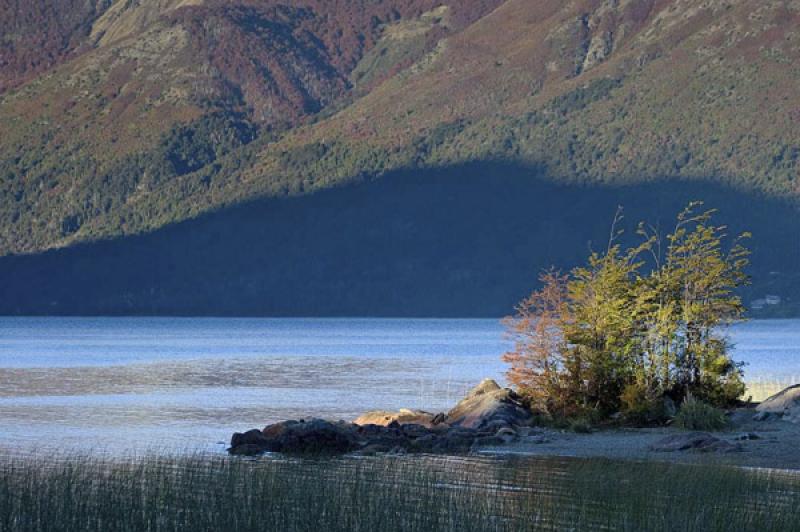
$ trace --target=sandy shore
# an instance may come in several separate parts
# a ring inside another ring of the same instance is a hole
[[[724,431],[712,432],[715,437],[741,445],[741,451],[724,453],[691,451],[657,452],[650,450],[650,446],[667,436],[684,432],[674,428],[615,429],[597,430],[587,435],[550,429],[534,429],[531,435],[503,446],[482,448],[479,452],[490,454],[516,454],[532,456],[599,457],[615,459],[646,460],[691,463],[723,464],[750,467],[800,470],[800,425],[780,420],[762,421],[753,421],[754,410],[740,409],[731,414],[731,427]],[[758,439],[738,439],[747,434],[754,434]]]

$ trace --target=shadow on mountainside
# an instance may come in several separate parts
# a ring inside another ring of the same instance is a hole
[[[590,249],[605,249],[611,220],[618,205],[624,206],[629,238],[642,218],[669,230],[676,214],[690,200],[699,199],[720,210],[718,222],[730,224],[732,233],[752,231],[754,286],[745,293],[747,299],[772,292],[792,300],[800,299],[797,276],[800,269],[800,217],[794,206],[706,183],[665,181],[621,187],[568,186],[551,183],[535,170],[506,164],[477,163],[448,168],[396,172],[381,179],[294,198],[260,200],[207,215],[147,234],[73,246],[33,255],[0,257],[0,314],[122,315],[127,314],[312,316],[498,316],[510,313],[514,304],[534,286],[539,272],[553,264],[566,269],[583,262]]]

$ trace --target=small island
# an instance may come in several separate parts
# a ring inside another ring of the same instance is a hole
[[[400,456],[409,454],[600,458],[626,460],[644,460],[739,466],[800,471],[800,452],[796,444],[800,435],[800,384],[788,388],[760,403],[743,403],[724,412],[714,412],[692,400],[683,406],[687,412],[676,412],[677,421],[660,426],[643,427],[622,423],[607,423],[601,426],[542,424],[525,406],[521,397],[509,388],[502,388],[493,379],[486,379],[475,387],[448,412],[435,414],[419,410],[403,409],[396,412],[378,411],[367,412],[352,422],[316,419],[284,421],[233,435],[228,451],[231,455],[254,456],[269,453],[317,457],[351,454],[355,456]]]
[[[586,264],[565,274],[550,269],[541,276],[541,287],[518,305],[516,314],[505,321],[514,346],[503,358],[510,365],[507,377],[515,388],[502,388],[491,379],[484,380],[448,412],[438,414],[412,410],[368,412],[353,421],[291,420],[233,435],[229,452],[234,455],[256,455],[266,452],[305,454],[506,453],[617,458],[662,459],[660,453],[695,451],[713,455],[745,453],[726,462],[782,469],[800,466],[790,444],[797,435],[792,426],[769,424],[767,439],[762,435],[766,422],[781,416],[794,420],[793,407],[800,388],[792,387],[757,406],[744,398],[743,367],[732,359],[724,328],[744,318],[745,309],[736,290],[747,282],[748,249],[742,243],[749,235],[729,238],[725,226],[714,225],[714,210],[703,210],[701,202],[693,202],[678,214],[673,231],[665,236],[641,222],[637,228],[638,242],[623,250],[622,210],[613,219],[606,250],[592,253]]]

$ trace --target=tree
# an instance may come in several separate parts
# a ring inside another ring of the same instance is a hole
[[[514,349],[503,356],[511,365],[508,378],[537,408],[560,417],[590,412],[604,417],[621,409],[635,417],[649,417],[667,395],[678,401],[690,394],[721,406],[736,400],[744,391],[741,368],[729,357],[730,346],[723,332],[725,327],[743,318],[745,308],[735,290],[748,281],[744,272],[749,252],[742,245],[740,236],[725,252],[726,227],[712,225],[713,211],[696,212],[701,203],[695,201],[679,214],[674,231],[666,237],[667,248],[662,254],[662,239],[656,230],[640,224],[638,234],[644,238],[640,244],[623,251],[616,239],[622,234],[615,229],[622,216],[615,216],[607,251],[590,255],[586,266],[578,267],[565,276],[552,270],[541,277],[542,287],[519,304],[516,316],[505,319],[510,333],[515,340]]]
[[[745,308],[735,290],[749,281],[744,269],[749,263],[749,251],[740,242],[751,235],[746,233],[736,238],[728,251],[723,251],[723,241],[727,238],[726,227],[712,225],[714,210],[695,213],[702,203],[694,202],[679,214],[675,230],[667,237],[668,247],[663,272],[659,277],[663,291],[671,295],[673,300],[670,304],[676,329],[672,335],[675,341],[675,383],[670,383],[682,397],[691,392],[697,397],[716,403],[729,403],[739,397],[744,391],[741,368],[732,361],[729,355],[729,343],[721,331],[727,326],[744,318]]]
[[[606,415],[618,411],[620,398],[626,382],[630,382],[635,365],[637,324],[632,311],[636,295],[632,281],[641,264],[634,249],[622,254],[619,245],[611,245],[604,255],[593,253],[589,258],[587,266],[575,268],[567,285],[568,298],[567,306],[573,319],[564,325],[564,333],[569,352],[566,358],[572,361],[572,380],[580,384],[580,406]]]
[[[505,323],[510,336],[514,341],[514,349],[503,355],[503,360],[510,364],[508,379],[538,409],[563,415],[571,394],[565,377],[570,373],[566,369],[568,362],[564,357],[569,352],[565,343],[564,330],[571,320],[566,304],[568,276],[551,269],[540,276],[541,289],[533,293],[518,304],[516,316],[506,318]]]

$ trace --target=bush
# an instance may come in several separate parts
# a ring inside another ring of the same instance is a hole
[[[570,431],[577,433],[581,433],[586,434],[591,433],[592,429],[591,424],[589,420],[585,418],[578,418],[570,420],[568,426]]]
[[[724,412],[688,394],[675,417],[675,426],[688,430],[720,430],[726,427],[728,423]]]
[[[620,398],[621,404],[621,411],[626,421],[638,425],[650,425],[663,422],[675,412],[668,412],[665,403],[666,399],[662,397],[658,398],[649,397],[648,391],[643,385],[636,383],[632,383],[625,387]]]

